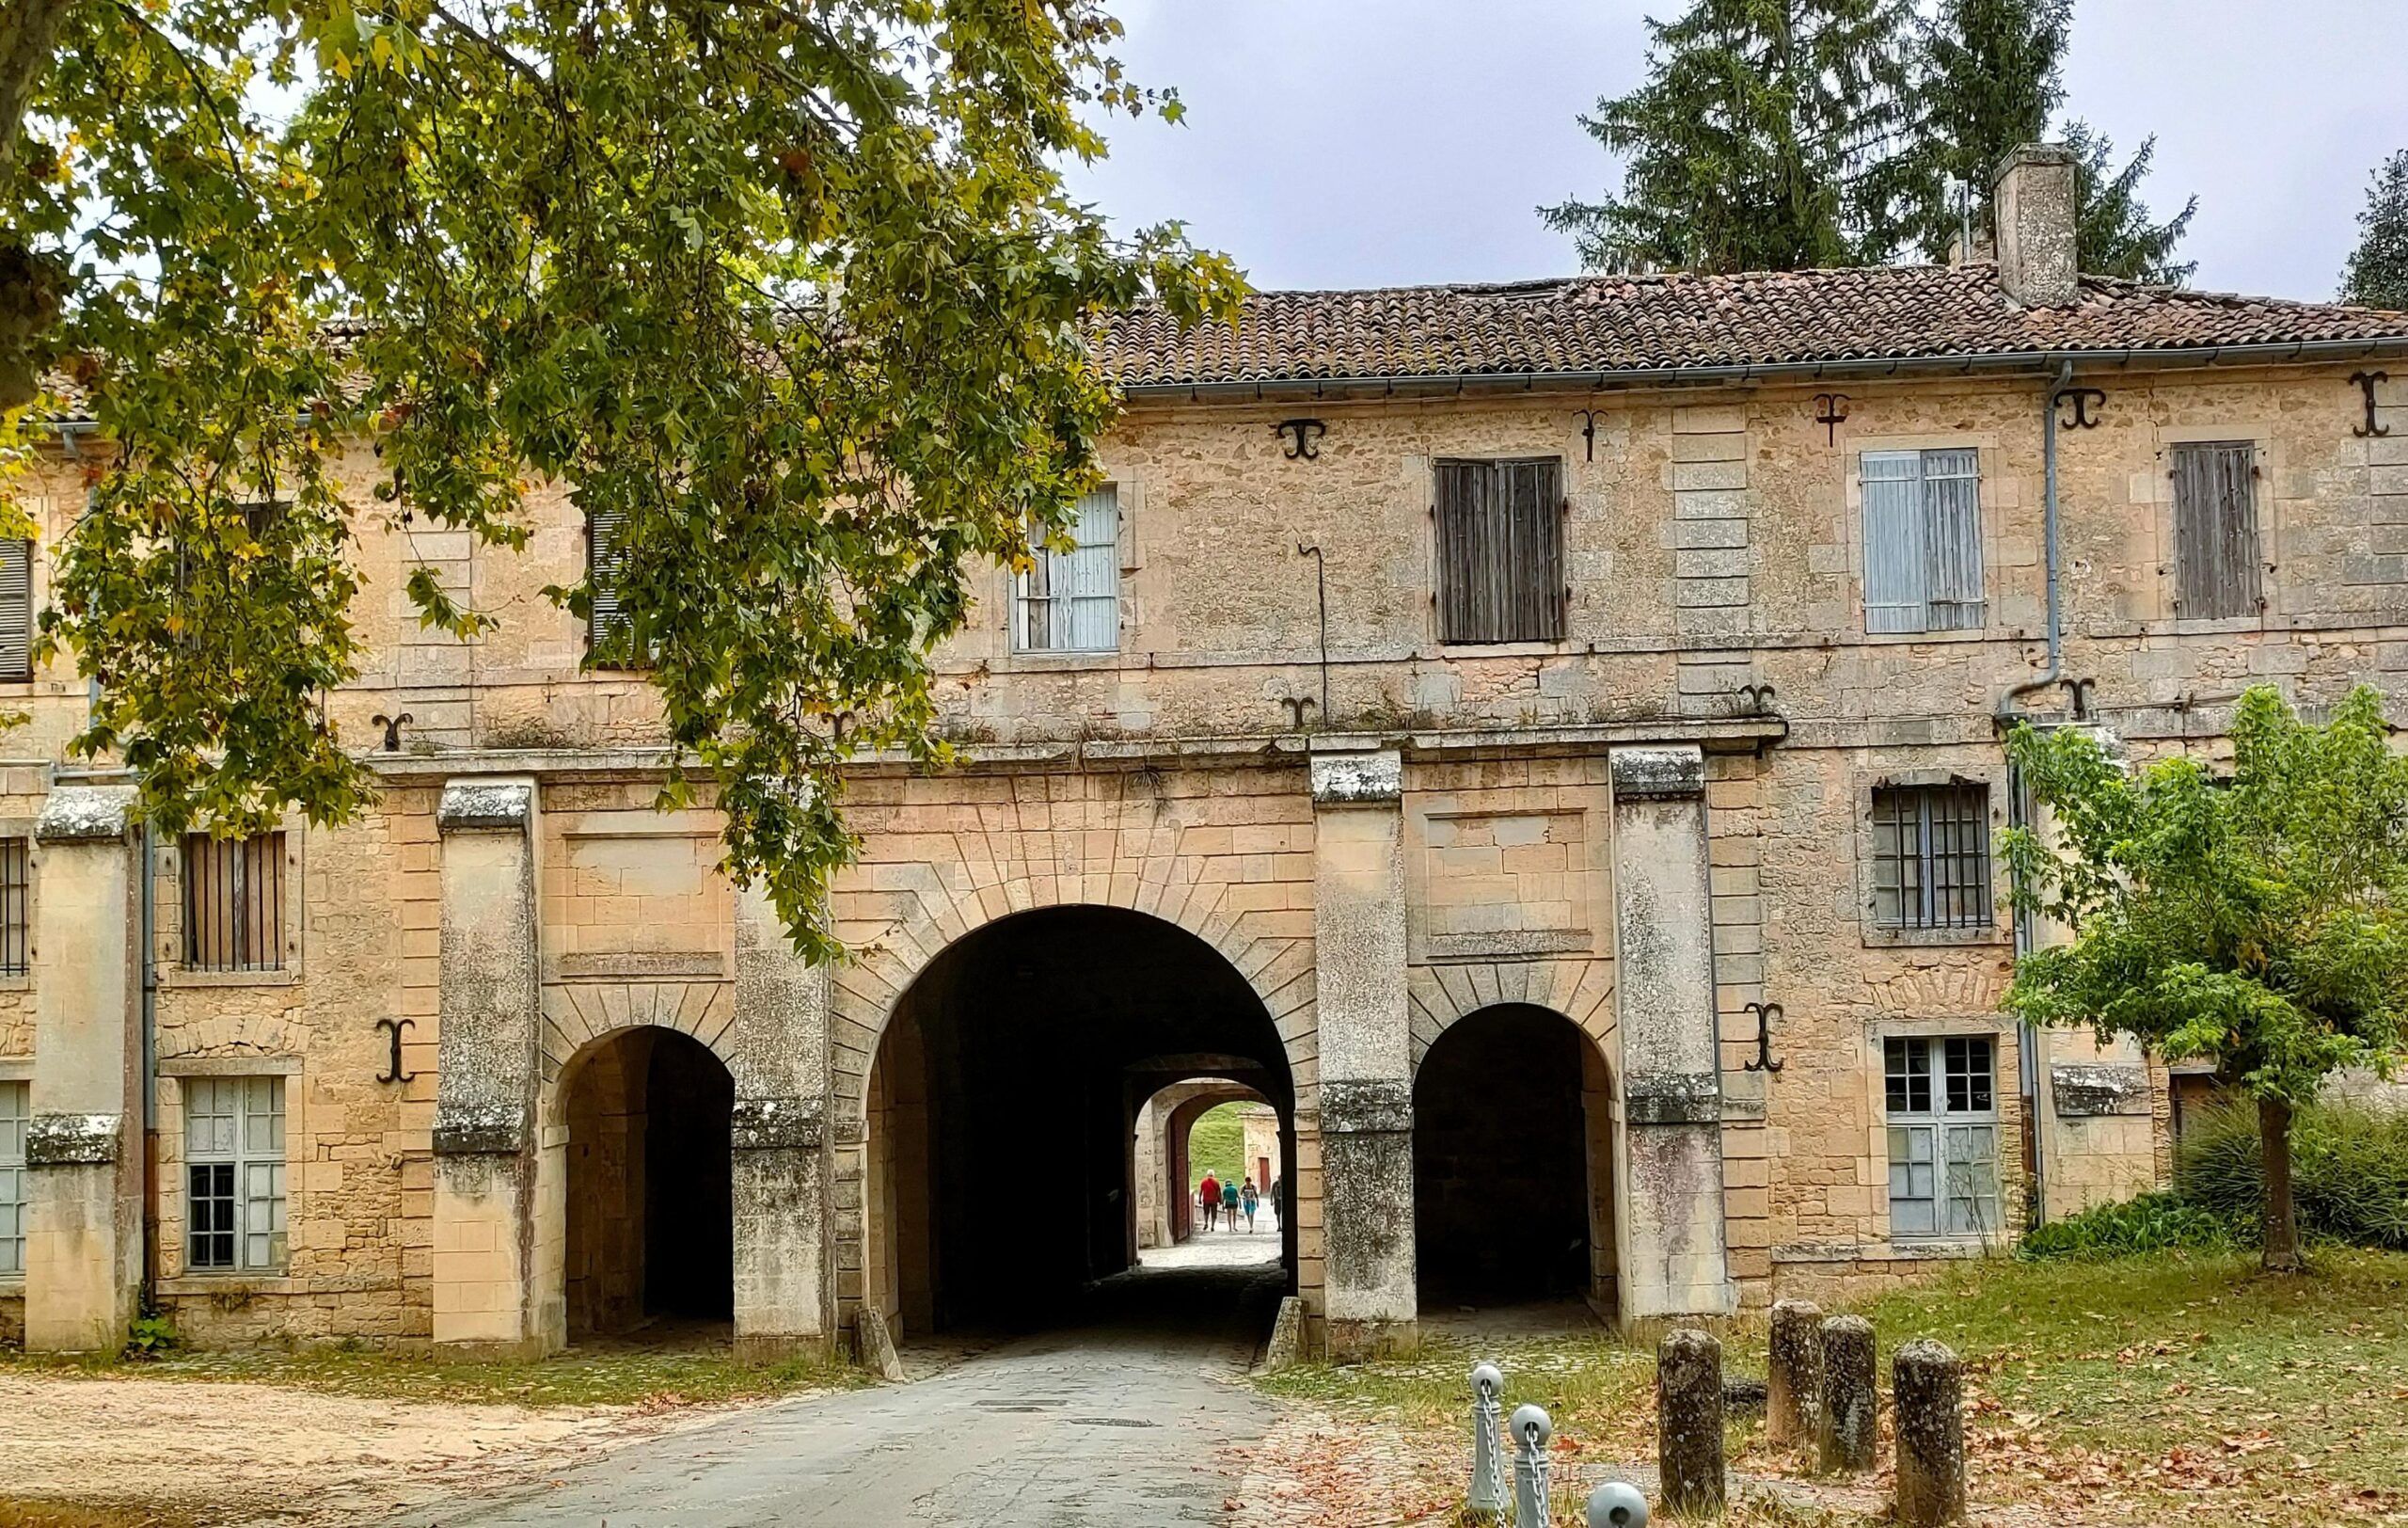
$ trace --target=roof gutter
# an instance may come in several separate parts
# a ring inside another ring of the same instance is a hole
[[[1861,358],[1811,361],[1681,365],[1594,371],[1401,374],[1334,377],[1127,384],[1119,390],[1126,400],[1239,401],[1277,397],[1518,390],[1538,389],[1603,390],[1621,388],[1941,374],[2056,374],[2067,367],[2107,366],[2161,369],[2353,359],[2408,354],[2408,334],[2386,338],[2287,342],[2171,348],[2127,347],[1995,353],[1960,353],[1924,357]]]

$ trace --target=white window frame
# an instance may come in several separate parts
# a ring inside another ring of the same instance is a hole
[[[285,1267],[288,1254],[287,1228],[285,1076],[274,1075],[192,1076],[182,1079],[185,1123],[183,1168],[185,1272],[209,1275],[279,1272]]]
[[[1974,445],[1861,450],[1858,460],[1865,631],[1876,635],[1981,630],[1988,619],[1980,449]]]
[[[1893,1241],[1994,1241],[2006,1235],[2000,1171],[1999,1043],[1996,1034],[1956,1032],[1884,1036],[1881,1051],[1891,1235]],[[1975,1045],[1988,1055],[1987,1068],[1956,1067],[1951,1046],[1963,1046],[1968,1063]],[[1917,1064],[1926,1092],[1919,1099],[1910,1091]],[[1892,1060],[1903,1056],[1909,1070],[1895,1074]],[[1901,1208],[1928,1205],[1926,1218]],[[1960,1076],[1967,1086],[1960,1090],[1952,1085]],[[1908,1086],[1893,1087],[1893,1074]]]
[[[1032,547],[1033,568],[1014,576],[1011,605],[1011,641],[1015,653],[1112,653],[1119,650],[1121,506],[1117,484],[1106,484],[1083,497],[1075,507],[1069,530],[1073,545],[1060,552],[1039,544]],[[1042,610],[1044,619],[1032,622],[1032,615]]]
[[[23,1080],[0,1080],[0,1280],[18,1281],[25,1275],[25,1226],[26,1200],[25,1142],[30,1115],[30,1086]]]

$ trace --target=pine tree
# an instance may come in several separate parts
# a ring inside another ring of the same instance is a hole
[[[2060,65],[2071,21],[2072,0],[1945,0],[1923,26],[1922,142],[1909,225],[1909,237],[1927,260],[1943,262],[1959,232],[1969,226],[1979,239],[1991,226],[1992,175],[2009,150],[2044,138],[2051,117],[2064,98]]]
[[[1914,27],[1910,0],[1699,0],[1670,24],[1650,19],[1649,81],[1626,95],[1602,99],[1581,124],[1608,152],[1627,156],[1620,192],[1595,203],[1573,199],[1539,211],[1548,227],[1574,233],[1580,259],[1591,269],[1683,268],[1709,273],[1880,262],[1897,247],[1908,181],[1899,145],[1910,123]]]
[[[2114,142],[2079,119],[2067,125],[2061,136],[2076,156],[2077,247],[2081,267],[2086,273],[2173,285],[2183,283],[2196,268],[2196,262],[2175,262],[2172,255],[2197,209],[2197,196],[2189,197],[2180,212],[2162,222],[2152,221],[2150,208],[2139,198],[2138,187],[2154,158],[2155,136],[2147,137],[2120,170],[2112,170]]]
[[[2408,310],[2408,149],[2394,152],[2372,175],[2367,205],[2357,217],[2362,232],[2360,243],[2348,261],[2339,295],[2343,301],[2393,310]]]

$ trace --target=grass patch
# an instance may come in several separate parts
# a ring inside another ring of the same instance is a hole
[[[8,1356],[8,1366],[167,1379],[260,1383],[343,1395],[394,1400],[552,1407],[676,1407],[763,1398],[807,1390],[844,1388],[867,1383],[867,1376],[848,1363],[810,1356],[762,1363],[739,1361],[724,1349],[602,1345],[529,1361],[480,1361],[393,1353],[355,1345],[273,1349],[176,1352],[164,1359],[139,1362]],[[15,1527],[0,1515],[0,1528]]]
[[[2027,1263],[1998,1259],[1952,1266],[1926,1284],[1853,1305],[1879,1332],[1883,1384],[1894,1347],[1912,1337],[1938,1337],[1969,1361],[1968,1423],[1977,1500],[2039,1499],[2079,1511],[2064,1521],[2156,1521],[2211,1510],[2217,1522],[2339,1521],[2408,1507],[2408,1254],[2330,1249],[2316,1253],[2308,1276],[2264,1276],[2249,1253],[2194,1252],[2096,1261]],[[1476,1357],[1495,1359],[1507,1372],[1506,1407],[1536,1400],[1552,1413],[1561,1457],[1643,1460],[1654,1452],[1654,1347],[1661,1328],[1647,1323],[1630,1332],[1483,1345],[1441,1335],[1416,1359],[1353,1366],[1308,1365],[1258,1381],[1270,1393],[1317,1401],[1341,1415],[1378,1416],[1438,1449],[1460,1453],[1469,1400],[1466,1374]],[[1714,1324],[1724,1344],[1726,1377],[1763,1376],[1765,1325],[1745,1318]],[[1734,1418],[1727,1444],[1735,1470],[1773,1475],[1792,1469],[1762,1445],[1760,1417]]]
[[[1238,1102],[1215,1106],[1197,1118],[1191,1129],[1189,1154],[1190,1193],[1207,1172],[1226,1183],[1233,1174],[1243,1183],[1245,1172],[1242,1111],[1246,1106]]]

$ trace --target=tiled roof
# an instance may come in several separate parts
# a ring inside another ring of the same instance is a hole
[[[1716,276],[1590,277],[1500,285],[1255,293],[1234,324],[1211,324],[1183,334],[1162,310],[1145,306],[1105,321],[1099,343],[1109,369],[1123,387],[1655,372],[1677,368],[1836,363],[1940,357],[2000,357],[2079,351],[2167,351],[2334,341],[2408,341],[2408,313],[2215,294],[2084,277],[2077,304],[2025,309],[2005,296],[1993,263],[1951,266],[1879,267]]]

